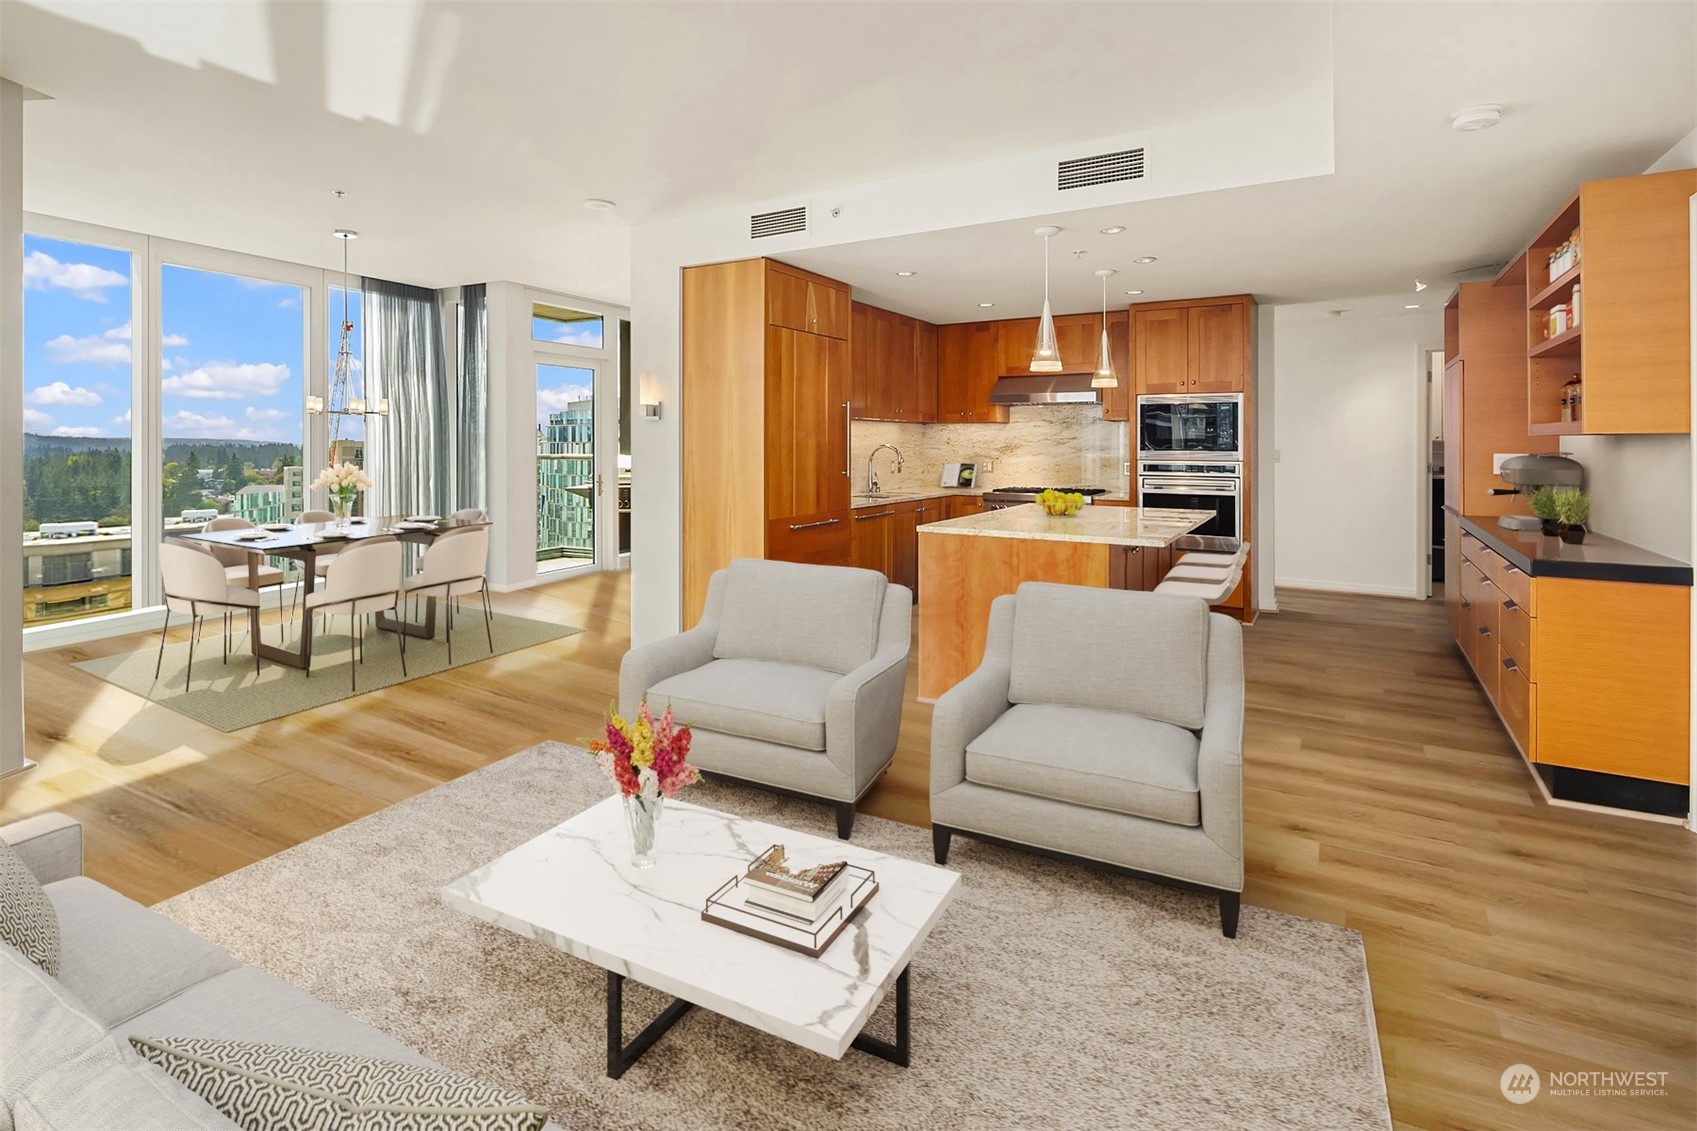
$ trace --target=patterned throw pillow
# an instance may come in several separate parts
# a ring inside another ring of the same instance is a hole
[[[0,937],[50,975],[57,977],[60,969],[60,932],[57,914],[40,883],[11,846],[0,839]]]
[[[246,1131],[286,1127],[294,1131],[540,1131],[547,1119],[547,1110],[510,1091],[449,1071],[361,1056],[279,1045],[199,1038],[131,1036],[130,1041],[143,1057],[158,1065]]]

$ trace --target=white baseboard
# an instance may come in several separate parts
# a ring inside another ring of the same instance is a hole
[[[136,609],[66,622],[25,628],[23,632],[23,651],[27,653],[94,641],[114,636],[159,630],[163,619],[163,606]]]
[[[1277,587],[1299,590],[1392,597],[1416,600],[1426,600],[1426,595],[1411,588],[1365,585],[1355,583],[1283,578],[1276,580]]]

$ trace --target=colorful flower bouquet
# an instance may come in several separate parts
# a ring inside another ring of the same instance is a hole
[[[370,489],[374,484],[361,468],[350,462],[339,464],[333,464],[322,470],[311,485],[311,490],[325,490],[330,496],[331,504],[339,525],[345,525],[347,517],[359,492]]]
[[[623,799],[632,842],[633,864],[641,869],[654,864],[654,843],[664,800],[677,795],[682,789],[700,780],[700,772],[686,761],[692,736],[689,726],[677,723],[669,706],[657,720],[644,699],[632,722],[610,709],[603,739],[591,740],[586,744],[605,774],[616,785]]]

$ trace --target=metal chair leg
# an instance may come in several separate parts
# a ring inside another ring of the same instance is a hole
[[[482,601],[486,626],[486,634],[491,655],[493,653],[492,627],[491,623],[492,619],[486,579],[481,590]]]
[[[403,678],[409,678],[409,674],[407,668],[407,638],[408,634],[405,630],[405,625],[403,624],[400,631],[396,634],[399,636],[401,660],[403,671]],[[396,612],[400,612],[399,607]]]
[[[201,618],[197,615],[191,613],[191,628],[188,661],[185,671],[185,678],[184,691],[188,691],[192,685],[192,669],[195,643],[198,635],[197,630]]]
[[[168,606],[165,611],[165,618],[162,626],[159,651],[156,661],[156,668],[154,682],[158,681],[162,668],[162,660],[166,642],[166,636],[168,631],[170,615],[170,610]]]
[[[350,654],[349,661],[351,690],[357,694],[358,638],[357,639],[359,619],[357,614],[350,614],[349,622],[350,642]]]
[[[452,645],[454,620],[452,610],[453,606],[451,598],[446,598],[445,602],[448,606],[448,614],[446,618],[446,636],[449,665],[453,665]]]

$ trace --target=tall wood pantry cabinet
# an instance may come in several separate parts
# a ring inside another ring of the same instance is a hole
[[[838,565],[850,564],[851,299],[848,285],[767,260],[753,259],[683,270],[681,375],[683,620],[686,627],[699,620],[711,574],[737,556]]]

